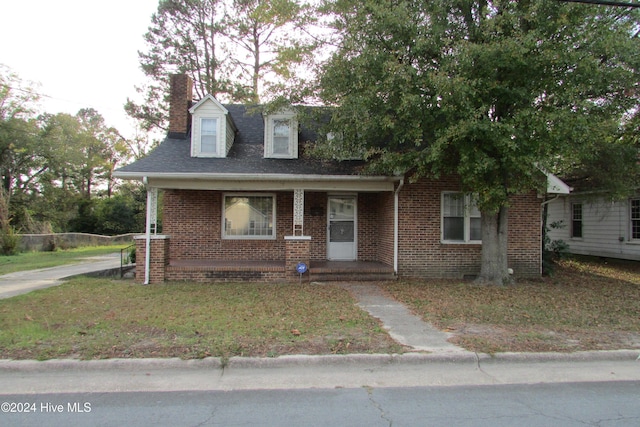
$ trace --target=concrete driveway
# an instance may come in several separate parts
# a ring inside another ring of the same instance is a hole
[[[56,267],[12,273],[0,276],[0,299],[9,298],[18,295],[27,293],[37,289],[41,289],[61,284],[65,278],[100,271],[114,269],[120,267],[120,253],[105,255],[87,258],[79,263]]]

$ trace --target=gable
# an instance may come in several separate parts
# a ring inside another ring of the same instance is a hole
[[[235,138],[236,128],[226,108],[210,95],[207,95],[192,107],[188,110],[192,115],[192,120],[191,157],[226,157],[234,142]]]

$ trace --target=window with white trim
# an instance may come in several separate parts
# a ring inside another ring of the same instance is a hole
[[[571,206],[572,211],[571,234],[572,238],[583,238],[583,207],[582,203],[573,203]]]
[[[442,216],[441,237],[443,242],[458,243],[481,243],[481,216],[471,195],[458,192],[442,192]]]
[[[630,199],[630,234],[631,240],[640,240],[640,199]]]
[[[298,128],[294,113],[285,113],[281,114],[269,115],[265,117],[264,158],[289,158],[293,159],[298,157]]]
[[[218,118],[201,118],[200,137],[200,153],[205,154],[217,154],[218,150]]]
[[[223,197],[223,218],[222,237],[228,239],[275,239],[275,214],[276,204],[275,195],[271,194],[246,194],[225,194]]]
[[[188,110],[192,115],[191,157],[214,158],[222,158],[226,156],[233,143],[236,129],[227,109],[214,98],[210,94],[206,96]]]

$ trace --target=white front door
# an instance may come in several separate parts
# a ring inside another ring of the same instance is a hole
[[[349,196],[329,196],[328,201],[328,232],[327,255],[327,260],[344,260],[352,261],[356,259],[357,253],[357,244],[356,240],[357,232],[357,224],[356,217],[357,201],[356,196],[351,195]]]

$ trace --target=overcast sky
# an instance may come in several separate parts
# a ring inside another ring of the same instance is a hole
[[[43,111],[54,114],[60,112],[75,114],[81,108],[92,107],[102,114],[108,126],[115,126],[124,136],[133,137],[132,122],[124,113],[123,106],[127,98],[137,96],[134,87],[144,82],[144,76],[140,70],[137,51],[144,48],[143,36],[150,24],[151,15],[157,10],[158,0],[0,0],[2,15],[0,27],[0,64],[6,65],[24,81],[32,81],[41,84],[39,92],[43,95],[41,105]]]

